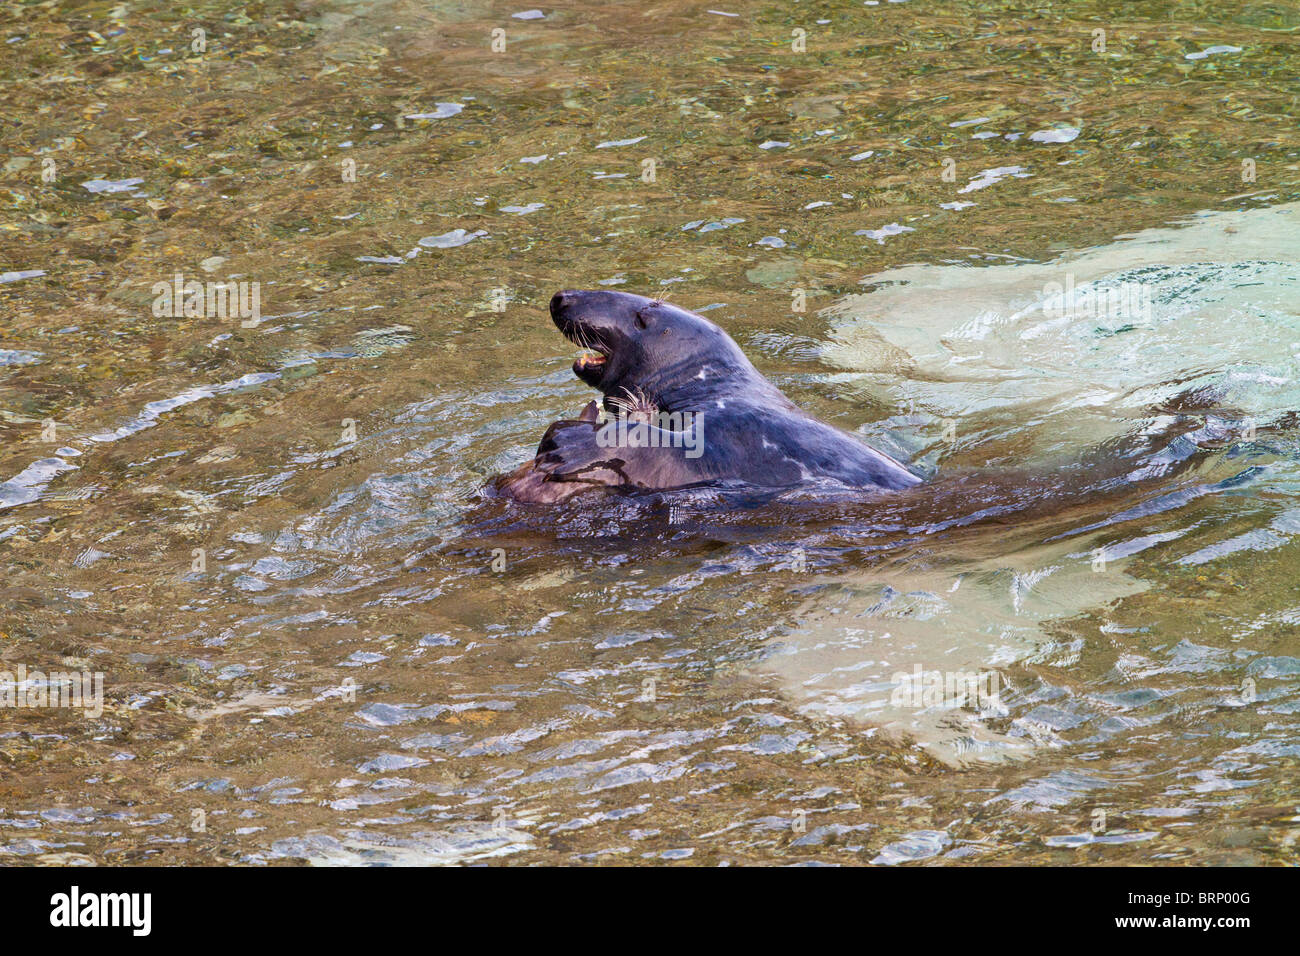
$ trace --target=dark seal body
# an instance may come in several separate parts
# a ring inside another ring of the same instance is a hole
[[[554,296],[549,307],[554,323],[572,341],[595,352],[575,361],[574,374],[604,394],[604,406],[614,417],[602,424],[593,401],[578,419],[555,422],[544,435],[533,462],[496,481],[500,492],[523,501],[552,502],[595,488],[614,488],[627,491],[672,489],[736,481],[761,488],[783,489],[818,481],[869,491],[898,490],[918,484],[921,480],[889,456],[801,410],[753,367],[736,343],[718,326],[701,316],[659,300],[613,291],[562,291]]]

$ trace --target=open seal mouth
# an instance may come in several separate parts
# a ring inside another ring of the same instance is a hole
[[[578,357],[574,364],[574,373],[600,374],[607,362],[607,356],[598,352],[588,352]]]
[[[561,328],[566,337],[585,351],[573,362],[572,369],[576,377],[592,387],[599,388],[609,364],[610,353],[606,346],[590,331],[575,323],[567,322]]]
[[[593,388],[600,389],[609,361],[609,356],[600,350],[586,352],[573,361],[572,370],[576,377]],[[585,347],[591,348],[591,342],[576,342]]]
[[[593,308],[592,297],[600,298],[600,294],[564,289],[553,296],[549,308],[553,322],[565,337],[585,352],[571,365],[575,376],[592,387],[601,389],[601,384],[611,370],[615,339],[611,342],[602,326],[605,321],[598,307]],[[588,321],[593,312],[597,313],[597,322]]]

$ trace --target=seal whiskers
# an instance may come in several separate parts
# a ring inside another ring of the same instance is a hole
[[[659,408],[642,389],[636,387],[620,386],[626,397],[612,395],[608,396],[608,402],[618,408],[625,418],[632,421],[640,421],[649,424],[654,424],[659,414]]]

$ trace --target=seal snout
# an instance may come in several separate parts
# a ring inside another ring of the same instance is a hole
[[[598,387],[605,373],[605,368],[610,354],[601,334],[586,321],[581,313],[584,298],[591,295],[580,290],[561,290],[551,297],[549,308],[553,322],[566,338],[583,348],[591,350],[577,359],[571,368],[577,377],[593,387]]]
[[[559,319],[564,311],[565,307],[572,303],[576,298],[578,293],[574,290],[562,290],[555,293],[551,299],[549,307],[550,313],[553,319]]]
[[[579,311],[578,306],[583,293],[576,290],[562,290],[555,293],[550,301],[549,308],[550,314],[554,323],[567,338],[574,341],[582,323],[579,317],[575,313]]]

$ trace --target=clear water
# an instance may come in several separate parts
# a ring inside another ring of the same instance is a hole
[[[1300,201],[1293,103],[1295,12],[1250,4],[1073,5],[908,3],[703,7],[572,3],[532,20],[477,3],[200,4],[208,52],[189,51],[190,23],[173,10],[88,3],[73,9],[5,8],[0,74],[11,119],[0,132],[0,547],[3,668],[102,672],[103,714],[39,707],[0,710],[0,860],[29,863],[1190,863],[1282,863],[1296,860],[1300,686],[1297,451]],[[930,479],[917,491],[872,504],[795,495],[761,508],[616,500],[535,513],[477,495],[487,478],[527,460],[546,425],[589,400],[544,309],[555,288],[604,286],[667,294],[726,326],[764,372],[809,410],[909,460]],[[154,283],[185,279],[260,282],[263,321],[154,316]],[[995,675],[997,693],[961,701],[900,698],[901,675]],[[790,51],[794,27],[809,32],[807,54]]]

